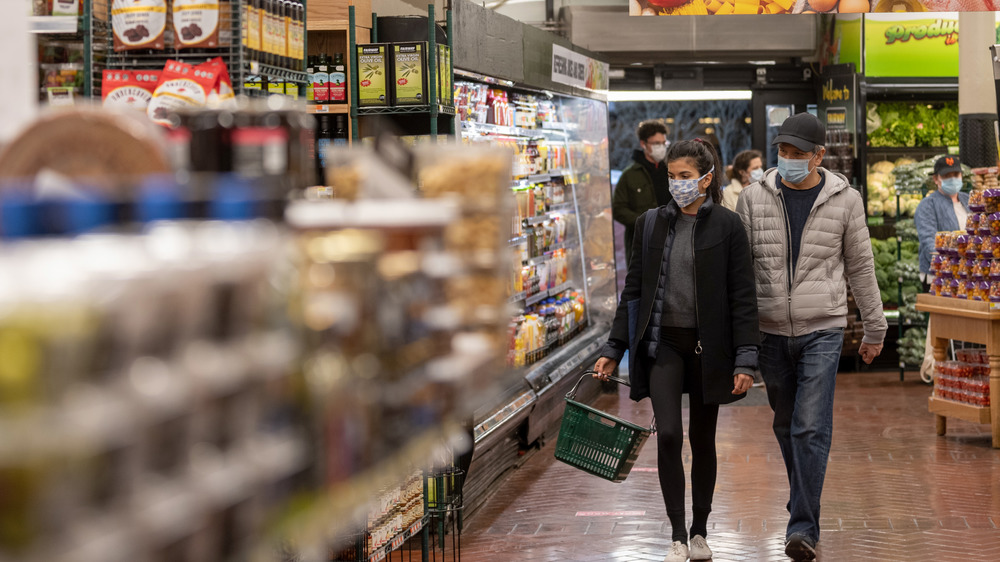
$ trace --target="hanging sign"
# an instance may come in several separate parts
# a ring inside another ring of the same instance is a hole
[[[1000,0],[629,0],[629,13],[633,16],[672,15],[724,15],[737,14],[754,15],[758,14],[841,13],[956,12],[996,11],[1000,10]]]
[[[554,82],[594,91],[607,91],[609,87],[609,63],[601,62],[558,45],[552,45],[552,61],[551,78]]]
[[[852,65],[829,66],[820,78],[817,109],[818,117],[825,123],[827,133],[826,146],[830,154],[841,158],[856,157],[858,76]]]
[[[957,77],[959,68],[959,42],[958,13],[953,12],[916,16],[912,14],[882,14],[865,17],[865,74],[870,77]]]

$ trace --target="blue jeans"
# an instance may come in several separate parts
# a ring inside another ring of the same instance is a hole
[[[790,517],[786,532],[786,538],[794,533],[804,534],[815,542],[819,540],[820,502],[832,437],[834,390],[843,342],[843,329],[831,329],[796,337],[762,334],[759,362],[770,405],[774,413],[773,430],[781,450],[789,479],[790,497],[787,507]]]

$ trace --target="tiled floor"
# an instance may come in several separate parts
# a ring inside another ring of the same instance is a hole
[[[950,420],[947,437],[935,436],[933,416],[927,412],[926,401],[931,389],[911,374],[900,384],[897,373],[851,373],[838,376],[834,440],[823,499],[822,536],[818,551],[820,560],[952,561],[1000,559],[1000,450],[991,449],[988,426]],[[655,441],[647,442],[634,471],[623,484],[612,484],[553,460],[554,439],[505,481],[487,503],[466,521],[460,557],[466,562],[549,561],[661,561],[669,544],[669,530],[655,472]],[[718,431],[719,475],[713,513],[709,521],[709,540],[717,561],[784,560],[783,539],[786,522],[787,482],[780,453],[770,429],[771,411],[765,406],[723,406]],[[596,406],[643,424],[652,414],[647,401],[635,405],[623,396],[604,395]]]

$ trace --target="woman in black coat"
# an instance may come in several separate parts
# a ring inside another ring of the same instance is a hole
[[[646,212],[637,220],[632,254],[625,285],[609,338],[595,366],[598,378],[609,377],[628,349],[630,358],[631,398],[637,401],[650,396],[657,425],[658,469],[661,488],[672,528],[672,544],[665,562],[711,559],[712,554],[705,539],[717,472],[715,437],[719,405],[739,400],[752,385],[759,343],[756,296],[750,251],[744,227],[736,214],[721,206],[721,164],[713,146],[699,139],[674,143],[667,156],[672,203]],[[681,394],[690,393],[689,435],[692,451],[693,522],[689,532],[685,527],[685,478],[682,459],[683,424],[681,418]]]

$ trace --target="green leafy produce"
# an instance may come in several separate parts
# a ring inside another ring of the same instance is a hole
[[[956,146],[958,142],[958,112],[957,103],[953,102],[936,103],[932,104],[911,102],[885,102],[881,103],[868,103],[866,118],[869,145],[875,147],[915,147]]]
[[[927,332],[925,328],[921,327],[914,327],[906,330],[903,336],[897,341],[897,349],[901,362],[909,366],[918,366],[923,362]]]
[[[918,240],[918,235],[915,224],[914,219],[901,219],[896,222],[895,227],[897,236],[902,238],[904,242],[909,241],[914,241]]]

